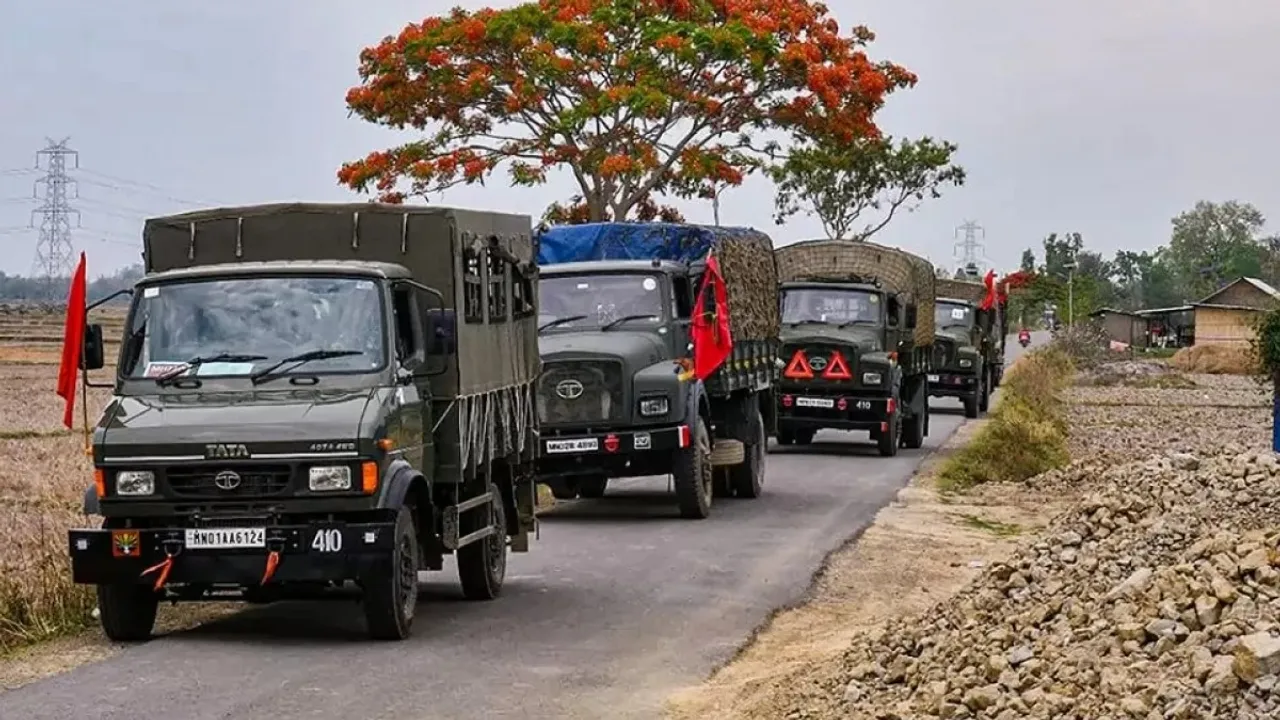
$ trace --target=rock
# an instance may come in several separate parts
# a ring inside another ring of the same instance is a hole
[[[981,687],[974,688],[965,693],[963,700],[964,705],[973,711],[981,711],[991,707],[997,704],[1001,696],[1000,686],[996,685],[989,685]]]
[[[1031,648],[1026,646],[1019,646],[1010,650],[1006,656],[1008,663],[1012,666],[1016,667],[1034,658],[1035,654]]]
[[[1216,625],[1219,621],[1221,614],[1221,606],[1219,601],[1216,597],[1209,595],[1199,595],[1195,601],[1195,609],[1197,620],[1202,627],[1210,627]]]
[[[1212,693],[1221,695],[1235,692],[1239,686],[1239,679],[1233,668],[1234,659],[1230,656],[1219,656],[1214,658],[1214,663],[1205,682],[1205,689]]]
[[[1108,599],[1113,599],[1121,597],[1129,597],[1145,590],[1149,584],[1153,573],[1152,568],[1140,568],[1132,573],[1128,578],[1111,590],[1108,594]]]
[[[1234,659],[1233,668],[1236,675],[1245,682],[1252,683],[1262,676],[1280,674],[1280,639],[1273,636],[1268,632],[1262,632],[1241,637],[1234,650]]]

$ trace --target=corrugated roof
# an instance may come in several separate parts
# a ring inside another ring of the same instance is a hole
[[[1234,286],[1242,282],[1246,282],[1271,297],[1280,300],[1280,291],[1260,279],[1243,276],[1215,290],[1215,291],[1208,296],[1193,304],[1196,305],[1206,305],[1213,298]]]
[[[1161,308],[1147,309],[1140,310],[1137,314],[1145,316],[1150,315],[1190,311],[1194,309],[1194,305],[1186,305]]]

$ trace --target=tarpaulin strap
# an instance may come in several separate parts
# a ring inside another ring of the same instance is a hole
[[[144,577],[154,572],[158,571],[158,575],[154,587],[157,592],[163,589],[166,583],[173,565],[174,556],[170,555],[164,561],[146,569],[139,576]]]
[[[265,571],[260,584],[265,585],[271,578],[274,574],[279,563],[280,557],[279,551],[273,550],[269,552],[266,562]]]

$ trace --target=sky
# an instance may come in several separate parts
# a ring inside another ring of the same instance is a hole
[[[1280,107],[1274,69],[1280,66],[1280,3],[1257,0],[1080,0],[1074,1],[832,0],[833,13],[843,26],[865,24],[878,34],[868,54],[903,64],[920,75],[918,87],[892,96],[880,116],[881,129],[895,136],[929,135],[958,143],[957,161],[969,172],[966,185],[899,217],[874,238],[955,268],[957,227],[969,219],[981,226],[985,260],[1002,271],[1015,268],[1022,251],[1052,232],[1080,232],[1090,250],[1151,249],[1168,241],[1171,218],[1202,200],[1252,202],[1265,214],[1280,213],[1280,143],[1274,130]],[[48,139],[66,139],[79,154],[76,249],[85,251],[93,277],[140,261],[142,219],[203,206],[288,201],[347,201],[363,199],[335,183],[339,164],[413,137],[348,117],[343,98],[356,76],[359,49],[449,6],[481,7],[481,0],[450,2],[295,0],[162,3],[151,0],[43,0],[0,5],[0,273],[25,274],[32,270],[37,234],[30,228],[35,155]],[[758,227],[782,244],[822,235],[816,219],[799,217],[780,227],[773,224],[771,185],[754,178],[721,197],[721,223]],[[465,187],[428,199],[437,204],[540,214],[549,203],[574,195],[575,185],[561,180],[536,189],[510,189],[501,175],[486,187]],[[712,222],[709,203],[677,203],[692,222]]]

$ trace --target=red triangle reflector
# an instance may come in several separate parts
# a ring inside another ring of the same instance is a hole
[[[843,356],[839,351],[834,351],[831,356],[827,367],[823,374],[823,378],[831,380],[851,380],[853,376],[846,361]]]
[[[791,379],[812,379],[814,375],[813,371],[809,364],[807,357],[803,350],[797,350],[783,373],[784,377]]]

